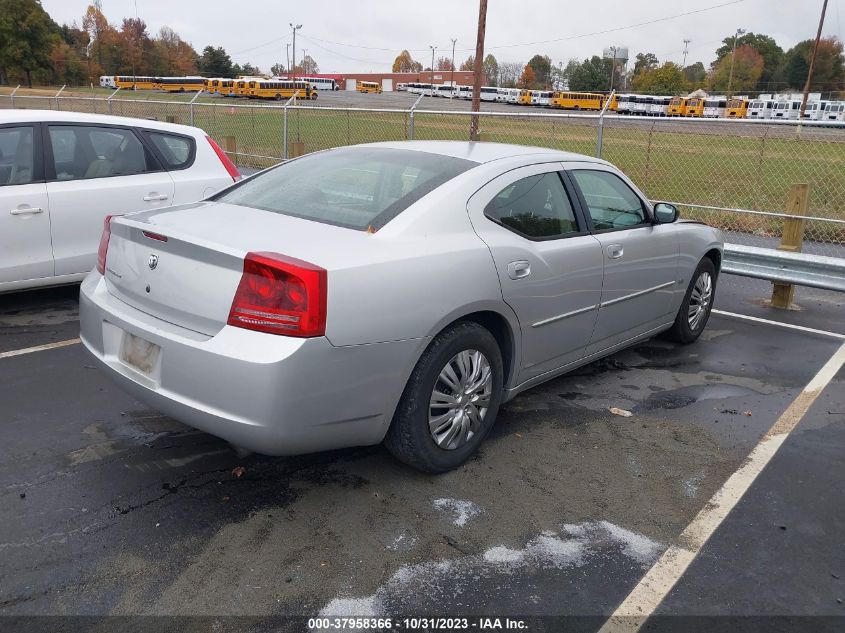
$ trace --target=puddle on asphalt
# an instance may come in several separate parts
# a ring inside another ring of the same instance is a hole
[[[644,401],[634,407],[634,411],[647,411],[659,409],[679,409],[703,400],[716,400],[753,395],[762,395],[757,391],[743,386],[724,384],[717,384],[713,385],[696,385],[653,393]]]

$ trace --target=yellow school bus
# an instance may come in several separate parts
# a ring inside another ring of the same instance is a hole
[[[566,92],[555,91],[550,102],[550,107],[557,108],[580,110],[601,110],[607,98],[606,95],[598,93]]]
[[[532,105],[532,91],[524,89],[522,91],[521,89],[517,98],[517,103],[521,105]]]
[[[667,112],[668,116],[686,116],[687,106],[688,99],[683,97],[675,96],[670,101]]]
[[[376,82],[358,81],[356,84],[356,90],[361,93],[371,93],[382,94],[382,87],[380,83]]]
[[[156,89],[168,92],[194,92],[206,89],[206,80],[202,77],[163,77],[158,79]]]
[[[248,82],[248,95],[252,98],[262,98],[279,100],[291,98],[296,94],[299,99],[311,99],[313,100],[317,98],[317,89],[312,87],[310,83],[306,81],[295,80],[252,80]]]
[[[704,109],[704,99],[699,97],[691,97],[686,100],[686,110],[683,116],[694,117],[702,117]]]
[[[124,89],[147,90],[155,89],[157,84],[161,79],[156,77],[136,76],[115,76],[115,86]]]
[[[727,118],[746,118],[747,114],[749,100],[742,98],[732,98],[728,100],[725,114]]]

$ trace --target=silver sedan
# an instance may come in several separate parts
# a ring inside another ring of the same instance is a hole
[[[627,177],[607,162],[576,154],[501,144],[436,141],[372,144],[324,151],[292,160],[236,184],[202,202],[106,219],[96,268],[81,285],[81,339],[106,372],[139,399],[177,419],[255,452],[286,455],[383,442],[402,461],[431,473],[454,469],[474,453],[493,425],[500,405],[524,390],[659,333],[685,344],[697,340],[709,318],[723,249],[720,232],[705,225],[677,220],[677,209],[665,203],[651,204]]]

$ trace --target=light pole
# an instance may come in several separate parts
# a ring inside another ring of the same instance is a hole
[[[684,44],[683,59],[682,68],[686,68],[686,62],[688,51],[688,44],[692,42],[691,41],[690,39],[685,39],[683,40]]]
[[[434,81],[434,62],[435,52],[437,48],[436,46],[430,45],[430,47],[432,54],[432,60],[430,70],[430,84],[431,88],[429,97],[434,95],[434,87],[433,89]]]
[[[295,43],[296,31],[302,28],[301,24],[294,26],[293,22],[288,24],[292,27],[293,37],[293,42],[292,46],[293,52],[293,65],[291,69],[292,74],[292,78],[295,82],[295,51],[296,53]]]
[[[731,65],[730,69],[728,86],[727,91],[727,96],[730,97],[732,96],[731,87],[732,89],[732,79],[734,68],[735,59],[735,55],[737,40],[739,36],[745,33],[745,29],[737,29],[735,35],[733,43],[731,58]]]
[[[307,71],[305,66],[306,62],[306,49],[304,48],[300,50],[302,50],[302,56],[303,72],[305,74],[309,74]]]
[[[455,46],[458,38],[454,38],[451,40],[453,45],[452,48],[451,72],[450,82],[452,87],[450,94],[454,97],[454,69],[455,71],[454,62]]]
[[[290,59],[290,43],[286,43],[286,74],[290,75],[291,70]]]

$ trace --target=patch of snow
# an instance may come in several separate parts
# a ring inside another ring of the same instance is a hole
[[[496,546],[486,551],[483,556],[485,561],[492,563],[511,564],[521,563],[525,557],[525,552],[522,550],[516,550],[508,548],[504,546]]]
[[[378,616],[380,611],[378,602],[375,596],[361,598],[336,598],[331,601],[319,612],[319,616],[323,617],[334,616],[342,617],[365,616]]]
[[[660,544],[643,535],[628,530],[607,521],[600,521],[599,524],[609,535],[613,540],[622,546],[623,553],[643,565],[649,564],[655,560],[663,547]]]
[[[434,499],[433,504],[435,508],[450,515],[450,517],[454,525],[462,527],[471,519],[480,514],[483,510],[478,506],[470,501],[447,498]]]

